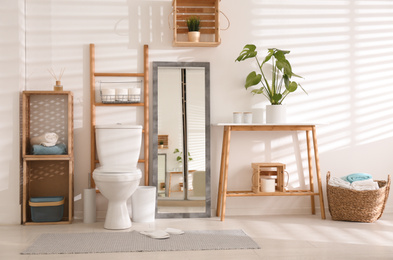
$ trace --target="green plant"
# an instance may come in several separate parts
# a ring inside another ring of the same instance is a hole
[[[285,51],[274,48],[268,49],[268,53],[261,64],[257,57],[256,45],[251,44],[246,44],[241,53],[235,61],[243,61],[247,59],[255,57],[261,74],[259,74],[253,71],[247,76],[245,86],[246,89],[261,83],[262,87],[250,91],[254,94],[262,94],[269,100],[272,105],[277,105],[282,103],[289,93],[295,92],[298,88],[298,86],[307,94],[300,84],[291,80],[291,76],[302,77],[292,72],[291,66],[285,55],[291,51]],[[264,64],[270,60],[272,61],[271,82],[268,81],[264,73],[263,68]],[[282,88],[284,84],[285,88]]]
[[[193,31],[199,31],[200,27],[200,18],[196,16],[190,16],[186,21],[188,29],[190,32]]]
[[[182,163],[182,157],[183,159],[182,154],[182,152],[179,152],[181,151],[177,148],[176,148],[173,153],[175,154],[178,153],[180,154],[176,157],[176,161],[179,163]],[[193,160],[190,156],[190,152],[188,152],[188,161],[192,161]]]

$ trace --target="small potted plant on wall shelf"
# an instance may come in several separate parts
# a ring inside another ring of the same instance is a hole
[[[300,84],[292,80],[291,77],[302,77],[292,72],[292,68],[290,62],[286,59],[285,55],[291,52],[273,48],[268,49],[268,53],[262,63],[258,60],[257,55],[256,46],[252,44],[246,44],[239,56],[235,61],[243,61],[250,58],[255,58],[259,69],[258,73],[253,71],[247,75],[245,86],[246,89],[259,84],[263,85],[259,88],[254,88],[251,92],[254,94],[262,94],[269,100],[270,105],[266,106],[266,123],[286,123],[285,114],[285,106],[282,105],[283,100],[291,93],[296,91],[299,87],[307,94]],[[271,59],[271,75],[265,75],[264,66]]]
[[[200,36],[200,31],[199,33],[200,25],[200,18],[196,16],[190,16],[186,21],[188,29],[188,38],[189,42],[199,42]]]

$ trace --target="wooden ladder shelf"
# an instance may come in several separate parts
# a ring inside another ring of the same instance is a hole
[[[90,43],[90,87],[91,119],[91,173],[93,172],[99,162],[96,156],[95,130],[96,122],[96,106],[106,106],[110,107],[117,106],[140,106],[144,107],[144,123],[143,127],[144,141],[144,159],[139,159],[138,163],[144,163],[144,185],[148,186],[149,180],[149,86],[149,72],[148,49],[148,45],[144,45],[144,51],[143,49],[144,58],[143,73],[123,73],[101,72],[95,72],[95,45]],[[98,102],[96,100],[96,85],[95,87],[96,77],[130,77],[143,78],[143,102],[135,103],[115,103],[111,104]],[[91,176],[92,187],[96,187],[93,179]]]

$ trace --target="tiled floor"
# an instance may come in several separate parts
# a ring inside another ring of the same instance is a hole
[[[20,252],[30,245],[39,234],[46,233],[93,232],[114,232],[103,229],[103,221],[92,224],[84,224],[80,219],[69,225],[21,226],[22,225],[0,226],[0,259],[4,260],[25,259],[92,259],[96,260],[107,259],[113,260],[124,259],[135,259],[139,260],[152,259],[156,260],[165,259],[199,260],[212,259],[238,260],[271,259],[335,259],[393,259],[393,214],[385,214],[381,219],[373,224],[344,222],[328,220],[321,220],[319,215],[252,216],[226,216],[226,220],[222,223],[217,217],[206,219],[160,219],[152,223],[133,223],[132,230],[143,231],[141,230],[163,229],[170,227],[185,230],[208,230],[231,229],[242,229],[260,245],[261,249],[253,250],[194,251],[118,253],[108,254],[51,255],[20,255]]]

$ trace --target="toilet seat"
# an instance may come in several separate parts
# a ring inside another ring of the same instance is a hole
[[[93,173],[93,177],[95,181],[110,182],[134,181],[137,180],[141,179],[142,175],[141,170],[139,169],[130,170],[120,169],[110,169],[96,168]]]

